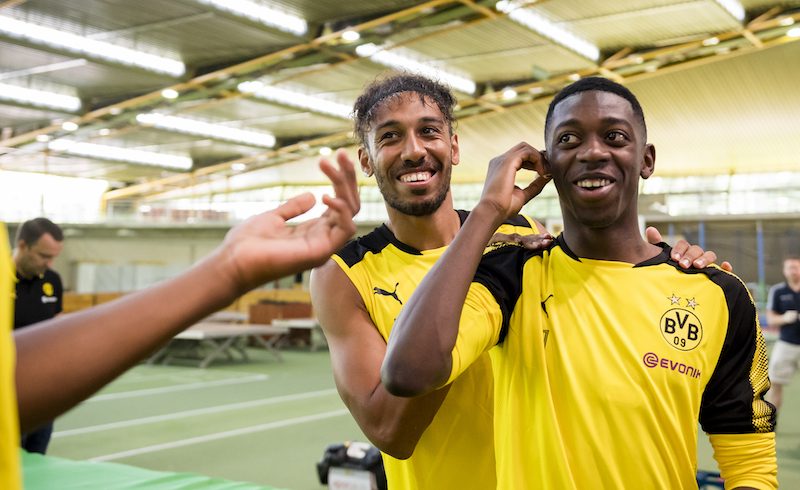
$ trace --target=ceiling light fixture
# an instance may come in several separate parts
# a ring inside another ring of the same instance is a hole
[[[50,141],[48,146],[51,150],[84,157],[135,164],[163,167],[182,170],[189,170],[192,166],[192,159],[188,157],[131,149],[122,147],[79,142],[63,138]]]
[[[431,62],[425,62],[401,55],[384,47],[370,43],[356,47],[356,52],[359,56],[368,58],[377,63],[389,67],[404,70],[438,80],[461,92],[469,94],[474,94],[476,90],[476,83],[468,78],[445,71],[432,66]]]
[[[51,28],[35,24],[24,22],[5,16],[0,16],[0,34],[4,35],[16,40],[26,41],[39,45],[49,46],[64,51],[91,58],[108,61],[174,77],[181,77],[185,72],[185,66],[181,61],[167,58],[147,53]]]
[[[76,123],[71,121],[66,121],[61,124],[61,127],[63,130],[72,132],[77,130],[80,126]]]
[[[720,39],[716,37],[713,37],[702,40],[702,44],[705,46],[712,46],[716,45],[720,43]]]
[[[740,2],[736,0],[714,0],[722,7],[731,15],[737,20],[741,22],[745,19],[746,12],[744,8]]]
[[[518,94],[517,91],[510,87],[508,87],[503,90],[501,94],[502,99],[506,100],[510,100],[516,98]]]
[[[302,36],[306,34],[308,30],[308,26],[306,20],[283,11],[268,7],[258,3],[248,0],[195,0],[198,2],[229,13],[239,16],[244,17],[272,28],[280,30],[298,36]]]
[[[330,156],[333,152],[333,151],[330,147],[324,146],[319,148],[319,154],[322,156]]]
[[[344,41],[348,42],[352,42],[357,41],[361,37],[359,32],[354,30],[347,30],[343,32],[341,36]]]
[[[169,88],[161,90],[161,96],[167,99],[175,99],[179,96],[179,92],[173,89]]]
[[[779,21],[779,25],[786,27],[793,25],[795,21],[793,17],[788,16],[783,18]]]
[[[595,62],[600,59],[600,51],[598,47],[586,40],[582,39],[539,14],[529,9],[524,8],[515,2],[507,0],[500,0],[495,6],[497,10],[506,14],[511,20],[568,49]]]
[[[352,110],[350,106],[313,96],[294,91],[267,85],[258,81],[249,81],[238,84],[237,89],[243,93],[249,94],[258,98],[284,105],[309,110],[313,112],[324,114],[349,120]]]
[[[800,27],[796,27],[791,29],[790,29],[786,32],[786,36],[795,38],[800,37]]]
[[[276,140],[272,134],[235,128],[218,124],[214,124],[198,120],[155,113],[138,114],[135,119],[141,124],[165,130],[222,140],[237,143],[270,148],[275,146]]]
[[[37,107],[61,111],[72,112],[76,112],[80,110],[81,106],[81,100],[77,97],[7,84],[0,84],[0,100],[20,103]]]

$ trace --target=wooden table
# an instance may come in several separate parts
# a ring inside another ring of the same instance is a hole
[[[283,319],[274,319],[270,325],[280,328],[287,328],[289,333],[278,344],[278,346],[285,345],[294,334],[298,336],[297,334],[305,335],[308,341],[310,351],[316,351],[318,348],[328,346],[319,322],[314,318],[285,318]]]

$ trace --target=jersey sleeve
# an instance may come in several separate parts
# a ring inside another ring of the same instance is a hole
[[[545,233],[546,230],[539,230],[534,219],[525,215],[519,214],[504,221],[498,228],[495,233],[526,235]]]
[[[705,389],[701,403],[700,420],[703,430],[709,434],[727,488],[729,478],[762,478],[767,481],[776,468],[774,435],[775,419],[775,407],[762,398],[769,388],[766,347],[757,318],[755,306],[744,285],[735,276],[720,272],[713,280],[723,288],[728,310],[728,321],[727,332],[716,367]],[[773,488],[769,486],[756,486],[756,488]]]
[[[767,296],[766,310],[771,311],[777,314],[782,314],[786,311],[780,306],[780,302],[777,301],[778,290],[781,289],[782,284],[774,284],[770,289]]]
[[[769,490],[778,488],[775,443],[775,437],[774,433],[738,434],[723,434],[711,435],[710,439],[714,452],[714,457],[718,461],[726,489],[745,487],[750,487],[762,490]]]
[[[459,325],[459,330],[456,342],[451,354],[452,358],[452,366],[450,376],[447,383],[452,382],[462,373],[483,353],[495,345],[503,323],[502,318],[502,313],[493,296],[482,284],[472,283],[463,307]]]
[[[478,356],[503,340],[507,331],[510,317],[521,291],[522,269],[525,257],[525,249],[511,244],[486,250],[477,270],[467,296],[460,320],[458,337],[452,353],[453,364],[448,382],[450,382],[466,369]]]
[[[502,321],[501,330],[497,339],[497,343],[503,342],[508,329],[509,320],[521,293],[522,287],[522,274],[525,262],[530,254],[524,249],[516,245],[508,244],[498,249],[495,249],[485,254],[476,273],[474,281],[485,286],[499,307],[502,315]]]

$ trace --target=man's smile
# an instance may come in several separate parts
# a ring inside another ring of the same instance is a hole
[[[399,180],[404,183],[427,183],[433,176],[435,172],[425,170],[427,171],[420,171],[408,173],[399,176]]]

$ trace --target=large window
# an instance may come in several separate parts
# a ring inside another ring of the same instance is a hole
[[[39,216],[45,216],[56,222],[89,223],[101,221],[102,216],[101,202],[103,193],[108,189],[107,181],[92,179],[72,178],[30,173],[0,171],[0,220],[7,222],[19,222]]]

